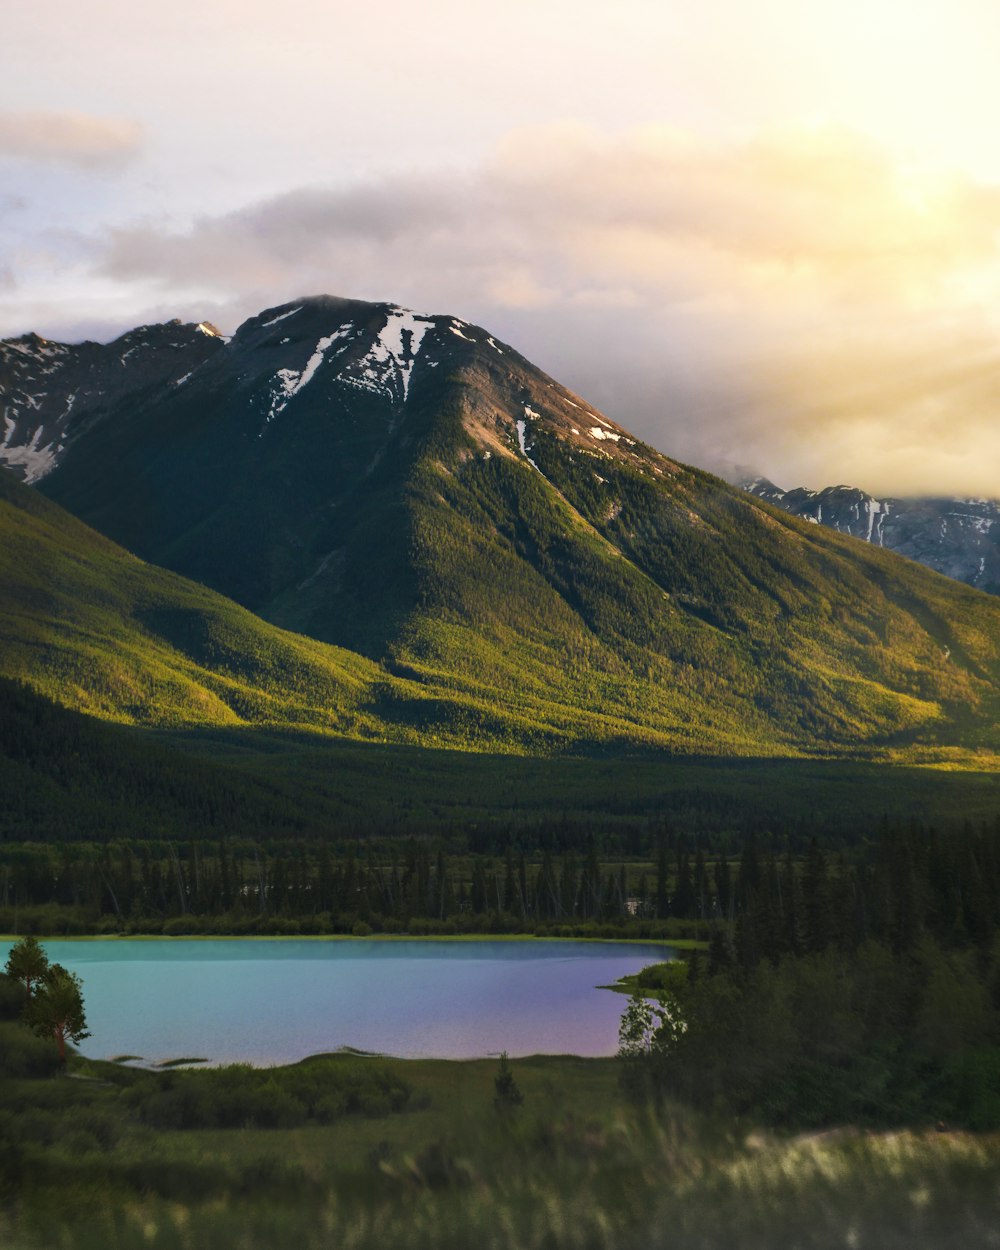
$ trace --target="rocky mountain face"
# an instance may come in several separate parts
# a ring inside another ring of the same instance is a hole
[[[229,342],[196,327],[155,327],[133,333],[162,338],[140,386],[115,391],[125,339],[104,349],[108,380],[67,405],[59,371],[28,370],[20,382],[18,410],[38,413],[34,451],[52,450],[30,473],[36,490],[145,560],[197,580],[273,624],[346,649],[357,658],[353,714],[374,735],[382,725],[416,740],[520,751],[567,745],[748,753],[993,747],[1000,710],[1000,603],[881,549],[799,519],[645,445],[486,331],[448,316],[416,314],[396,306],[320,297],[269,309],[244,323]],[[214,672],[218,643],[185,609],[165,616],[173,644]],[[277,706],[306,678],[282,660],[264,664]],[[53,363],[81,349],[46,345]],[[0,456],[21,472],[14,438]],[[41,404],[56,404],[50,427],[41,422]],[[224,661],[233,674],[240,663],[229,646]],[[24,648],[25,663],[41,662],[38,649]]]
[[[484,331],[448,316],[423,316],[392,306],[321,297],[266,311],[247,321],[185,378],[110,402],[97,414],[80,409],[46,471],[33,478],[47,495],[142,557],[202,581],[261,614],[323,639],[366,646],[373,631],[393,632],[390,618],[411,610],[421,596],[414,565],[417,486],[429,466],[451,473],[470,462],[516,464],[538,472],[534,448],[548,437],[595,464],[592,482],[602,485],[598,464],[644,464],[654,478],[677,470]]]
[[[51,472],[75,437],[120,405],[139,401],[170,386],[179,386],[225,342],[218,330],[207,322],[189,326],[177,321],[168,324],[140,327],[105,345],[89,342],[73,345],[52,342],[33,334],[0,342],[0,461],[30,485]]]
[[[740,481],[742,488],[791,514],[859,538],[919,562],[947,576],[993,594],[1000,594],[1000,500],[931,497],[878,499],[856,488],[845,486],[830,487],[818,492],[802,488],[784,492],[763,476]]]

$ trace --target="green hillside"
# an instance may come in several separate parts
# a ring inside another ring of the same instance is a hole
[[[298,726],[347,736],[510,753],[668,751],[745,757],[814,754],[988,766],[997,747],[1000,715],[1000,602],[897,557],[793,518],[645,446],[479,329],[444,318],[416,319],[396,308],[322,298],[249,321],[182,386],[116,407],[68,434],[68,450],[41,489],[146,558],[204,582],[295,636],[281,632],[205,590],[95,545],[91,561],[66,560],[54,513],[15,507],[23,552],[51,540],[51,565],[26,584],[23,559],[8,552],[3,576],[15,587],[5,670],[64,702],[113,718],[155,724]],[[418,352],[391,339],[405,319],[423,328]],[[20,605],[52,600],[24,621]],[[94,543],[76,526],[68,543]]]
[[[362,736],[379,728],[376,719],[359,709],[380,677],[376,667],[358,656],[278,630],[206,588],[141,562],[0,470],[0,676],[23,681],[52,700],[99,717],[127,723],[184,726],[267,724],[295,725]]]
[[[533,454],[541,473],[514,456],[484,456],[467,424],[457,422],[449,454],[433,444],[412,472],[409,521],[421,598],[385,649],[398,671],[476,691],[485,684],[538,700],[572,699],[583,719],[592,709],[616,710],[634,743],[661,726],[681,749],[706,745],[739,755],[767,749],[908,751],[914,745],[995,747],[1000,663],[1000,615],[994,602],[906,561],[778,515],[699,471],[665,464],[650,452],[646,464],[569,452],[559,434],[538,422]],[[270,609],[274,619],[309,631],[318,621],[286,598]]]
[[[662,749],[735,755],[843,754],[949,763],[995,752],[1000,718],[1000,603],[891,554],[800,521],[638,442],[484,331],[441,317],[426,319],[419,353],[385,346],[402,310],[323,297],[282,312],[252,318],[185,383],[84,425],[41,489],[143,556],[215,587],[273,623],[354,652],[354,657],[268,634],[267,646],[292,647],[298,694],[286,700],[285,660],[244,673],[235,635],[222,648],[241,683],[241,700],[187,701],[190,720],[275,719],[437,745],[520,752]],[[141,689],[130,696],[124,688],[88,706],[109,715],[165,720]],[[163,607],[140,621],[184,650],[188,631]],[[218,700],[215,652],[209,647],[204,684]],[[246,685],[271,692],[246,704]],[[61,674],[46,688],[67,699]],[[323,694],[301,697],[318,680]]]

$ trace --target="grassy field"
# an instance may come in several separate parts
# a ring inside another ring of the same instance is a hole
[[[512,1064],[524,1104],[503,1115],[493,1105],[497,1062],[392,1061],[335,1055],[296,1066],[328,1077],[386,1067],[410,1089],[402,1108],[372,1106],[323,1123],[291,1128],[159,1129],[142,1122],[129,1095],[136,1083],[184,1080],[184,1074],[144,1075],[75,1059],[71,1076],[3,1081],[2,1128],[17,1132],[17,1152],[5,1156],[0,1238],[10,1250],[106,1250],[304,1247],[495,1248],[499,1250],[685,1248],[924,1247],[995,1245],[1000,1205],[1000,1139],[950,1133],[839,1131],[795,1137],[761,1133],[749,1125],[716,1122],[671,1105],[652,1111],[626,1103],[619,1091],[615,1061],[539,1056]]]

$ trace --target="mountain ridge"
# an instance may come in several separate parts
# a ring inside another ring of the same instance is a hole
[[[897,552],[945,575],[995,595],[1000,593],[1000,501],[994,499],[933,496],[878,498],[858,488],[842,485],[815,491],[801,487],[786,492],[765,477],[757,476],[737,481],[742,488],[789,513]]]
[[[202,582],[278,626],[345,648],[387,675],[378,717],[422,735],[516,749],[585,742],[720,752],[947,752],[996,748],[1000,633],[997,602],[881,550],[803,522],[643,443],[481,328],[445,315],[414,314],[393,305],[322,297],[276,306],[248,319],[227,343],[200,332],[204,357],[182,384],[154,385],[68,422],[58,460],[33,487],[147,560]]]

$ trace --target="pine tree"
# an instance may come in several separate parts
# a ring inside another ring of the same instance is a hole
[[[6,975],[16,981],[23,983],[29,999],[33,992],[43,981],[49,970],[49,961],[44,949],[33,936],[25,936],[16,941],[10,950],[5,968]]]
[[[499,1058],[499,1067],[494,1081],[495,1089],[494,1105],[497,1111],[503,1114],[509,1113],[518,1107],[523,1103],[523,1094],[516,1083],[510,1066],[507,1051],[501,1051]]]
[[[677,882],[673,902],[673,914],[682,918],[691,918],[695,912],[696,899],[692,877],[689,855],[685,852],[679,852],[678,857]]]
[[[668,899],[668,871],[667,844],[665,835],[661,833],[657,839],[657,867],[655,905],[655,911],[657,919],[665,919],[668,915],[669,910]]]
[[[805,948],[810,952],[815,953],[823,951],[831,940],[831,905],[826,857],[819,847],[817,840],[814,836],[811,841],[802,876],[802,886]]]
[[[29,1001],[24,1017],[25,1022],[38,1036],[54,1038],[58,1047],[60,1064],[66,1065],[66,1042],[78,1042],[90,1036],[87,1030],[82,995],[82,983],[77,975],[69,972],[59,964],[53,964],[48,970],[38,990]]]

